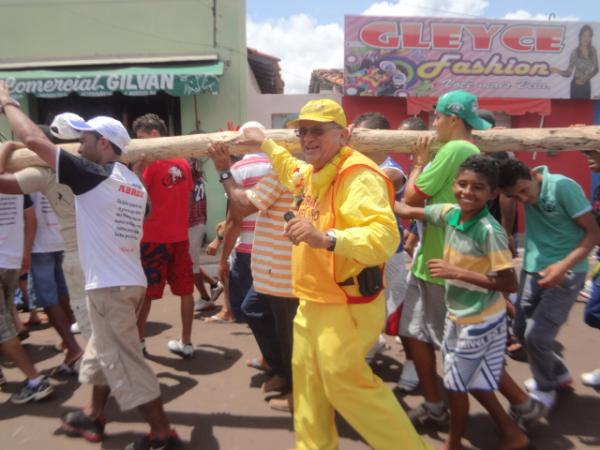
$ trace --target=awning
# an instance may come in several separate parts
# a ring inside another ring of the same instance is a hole
[[[510,98],[478,98],[480,108],[505,113],[509,115],[522,115],[528,113],[535,113],[546,116],[551,114],[551,99],[532,99]],[[407,111],[409,115],[416,115],[423,111],[433,111],[437,101],[437,97],[407,97]]]
[[[143,96],[154,95],[160,90],[174,96],[190,96],[202,93],[219,93],[219,78],[223,73],[224,62],[220,61],[206,64],[187,64],[151,66],[106,67],[88,68],[80,70],[40,70],[0,71],[0,78],[6,81],[12,95],[19,97],[27,94],[45,98],[58,98],[67,96],[73,92],[81,96],[94,97],[110,96],[116,91],[131,96]]]

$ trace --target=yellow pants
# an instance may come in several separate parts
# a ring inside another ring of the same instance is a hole
[[[422,450],[430,448],[419,436],[392,392],[373,372],[364,359],[368,351],[376,341],[382,329],[385,314],[384,299],[382,294],[378,299],[370,303],[349,305],[325,304],[301,300],[294,323],[293,348],[293,372],[294,422],[297,450],[333,450],[338,448],[338,436],[334,421],[334,410],[338,411],[351,426],[376,450]]]

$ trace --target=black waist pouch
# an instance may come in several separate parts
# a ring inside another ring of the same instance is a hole
[[[356,277],[358,282],[359,287],[359,291],[361,295],[366,297],[374,295],[381,291],[383,288],[383,274],[381,268],[376,266],[363,269]]]

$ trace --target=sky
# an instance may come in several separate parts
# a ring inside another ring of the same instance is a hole
[[[300,1],[246,0],[247,24],[247,45],[251,47],[281,59],[282,76],[285,82],[285,93],[307,93],[312,70],[319,68],[342,68],[343,62],[344,16],[363,14],[389,16],[446,16],[476,18],[547,20],[551,14],[554,20],[584,20],[588,22],[600,22],[600,7],[592,5],[598,0],[530,0],[526,2],[519,0],[397,0],[384,1],[364,0],[308,0]]]

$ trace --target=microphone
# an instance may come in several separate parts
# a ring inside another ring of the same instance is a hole
[[[294,218],[295,218],[295,216],[294,212],[290,211],[287,211],[284,215],[283,217],[286,222],[288,222]]]

